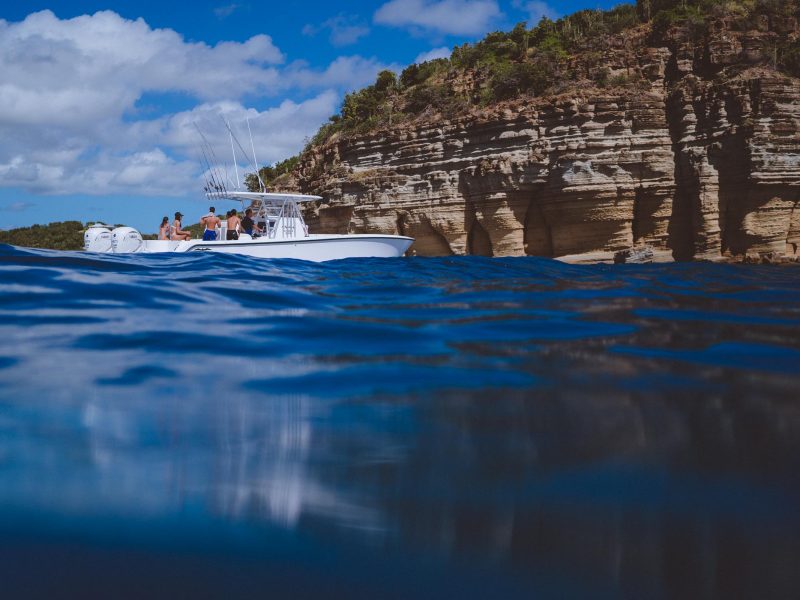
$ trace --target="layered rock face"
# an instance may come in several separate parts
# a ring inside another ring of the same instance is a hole
[[[798,30],[793,19],[770,23],[769,19],[752,32],[731,31],[722,21],[701,41],[690,41],[689,33],[673,29],[664,48],[647,45],[645,27],[623,46],[611,47],[601,60],[612,76],[637,82],[605,89],[572,87],[556,96],[522,100],[449,120],[432,117],[389,130],[331,141],[306,153],[300,169],[300,188],[327,198],[307,216],[315,231],[402,234],[417,238],[412,250],[420,255],[473,254],[495,256],[534,255],[557,257],[608,253],[643,244],[651,245],[660,259],[687,260],[766,252],[797,254],[800,241],[800,82],[765,65],[772,36]]]

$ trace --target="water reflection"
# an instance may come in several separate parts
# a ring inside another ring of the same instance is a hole
[[[328,520],[336,524],[373,532],[381,530],[381,516],[375,508],[361,502],[367,499],[353,494],[353,490],[315,474],[313,467],[322,459],[329,463],[333,457],[326,455],[325,438],[312,427],[312,418],[322,419],[326,417],[324,408],[314,417],[310,398],[303,396],[280,396],[259,403],[235,402],[218,407],[218,431],[214,432],[217,452],[214,457],[214,476],[212,493],[215,499],[215,509],[223,516],[234,519],[267,520],[288,528],[297,527],[301,518],[315,517]]]
[[[526,577],[546,573],[592,581],[623,594],[670,595],[701,591],[710,596],[800,588],[800,487],[796,478],[800,439],[800,413],[795,402],[774,398],[742,397],[734,390],[721,393],[682,390],[679,381],[673,393],[570,390],[456,390],[435,396],[366,398],[334,401],[306,396],[242,397],[195,406],[167,400],[155,409],[96,398],[80,406],[80,427],[55,431],[48,426],[15,437],[27,440],[5,463],[27,460],[33,474],[47,466],[56,479],[22,481],[29,494],[49,511],[173,517],[187,514],[203,520],[270,524],[291,531],[311,531],[332,539],[355,537],[373,548],[411,549],[422,554],[474,562]],[[8,485],[21,483],[6,470],[2,472],[4,501],[19,499],[19,486],[11,496]]]

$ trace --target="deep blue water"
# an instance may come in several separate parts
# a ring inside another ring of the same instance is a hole
[[[573,266],[538,258],[490,259],[475,257],[348,260],[321,264],[207,255],[100,256],[0,247],[0,577],[4,598],[29,596],[476,598],[647,597],[798,597],[800,590],[800,268],[700,264]]]

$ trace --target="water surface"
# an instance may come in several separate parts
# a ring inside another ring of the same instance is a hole
[[[325,597],[798,597],[800,581],[800,269],[706,264],[571,266],[539,258],[487,259],[476,257],[347,260],[321,264],[212,255],[98,256],[0,247],[0,581],[11,596],[42,595]]]

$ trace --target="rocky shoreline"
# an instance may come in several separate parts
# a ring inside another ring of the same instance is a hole
[[[747,255],[735,256],[723,256],[711,259],[694,259],[695,262],[707,262],[746,265],[765,265],[800,266],[800,256],[771,253],[758,254],[752,253]],[[617,264],[621,261],[615,261],[615,252],[594,252],[567,256],[553,257],[556,260],[570,264]],[[675,262],[670,253],[661,252],[654,255],[653,260],[646,262],[655,263],[668,263]]]

